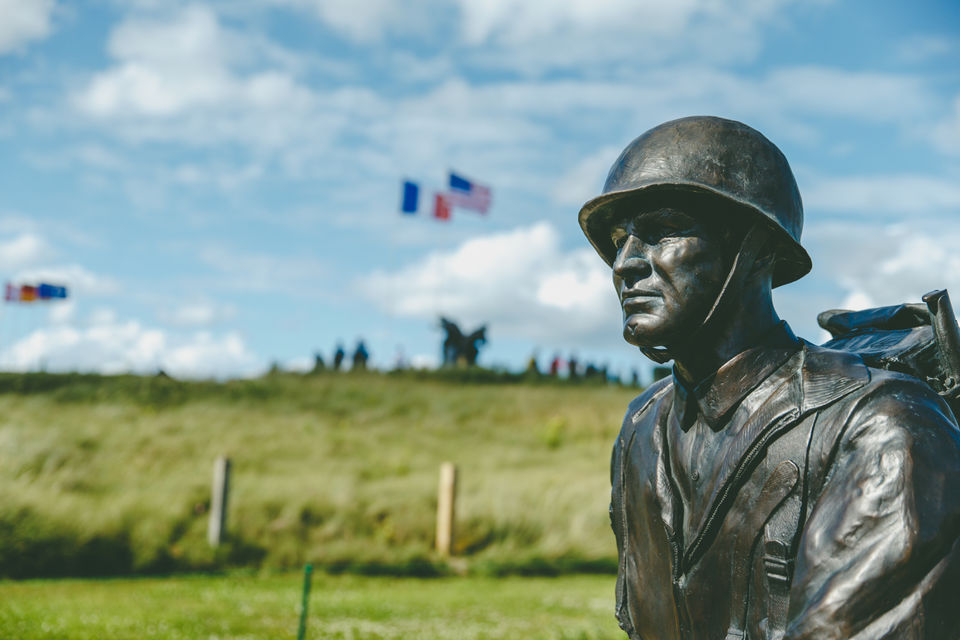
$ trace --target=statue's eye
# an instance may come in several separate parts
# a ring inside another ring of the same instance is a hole
[[[620,228],[615,228],[611,233],[611,239],[613,244],[617,250],[620,250],[626,242],[628,235],[624,229]]]
[[[690,235],[693,230],[686,225],[672,222],[653,223],[643,229],[643,237],[646,243],[656,244],[667,239]]]
[[[646,243],[655,244],[661,241],[665,238],[673,235],[672,230],[668,225],[656,223],[658,224],[649,224],[644,227],[642,236]]]

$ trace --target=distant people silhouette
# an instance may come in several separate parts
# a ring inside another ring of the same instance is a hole
[[[359,339],[353,356],[352,365],[353,369],[358,370],[366,370],[369,354],[363,340]]]
[[[563,362],[559,354],[555,354],[551,362],[549,370],[549,375],[554,378],[558,376],[561,367]]]
[[[537,353],[533,352],[530,357],[527,364],[526,373],[529,375],[539,376],[540,373],[537,361]]]
[[[315,358],[314,366],[312,370],[313,373],[317,373],[321,372],[325,370],[326,366],[325,362],[320,352],[315,352],[314,356]]]

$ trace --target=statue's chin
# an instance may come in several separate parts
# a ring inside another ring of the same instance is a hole
[[[635,315],[629,317],[624,321],[622,334],[625,341],[635,346],[645,348],[657,348],[662,347],[669,348],[679,342],[684,342],[683,337],[689,334],[689,330],[674,326],[672,323],[652,322],[650,316],[639,317]]]
[[[647,328],[637,322],[633,322],[629,319],[624,323],[622,335],[625,341],[637,347],[654,347],[663,346],[662,342],[657,339],[656,332],[652,332]]]

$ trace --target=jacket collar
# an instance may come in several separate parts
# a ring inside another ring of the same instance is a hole
[[[781,322],[762,338],[760,344],[737,355],[691,389],[682,380],[674,368],[674,390],[673,409],[680,422],[681,427],[685,432],[693,425],[698,415],[702,416],[707,424],[716,431],[722,428],[732,412],[750,392],[756,388],[801,348],[801,344],[785,322]]]
[[[814,411],[830,404],[870,382],[870,371],[857,354],[826,349],[800,339],[801,350],[781,363],[778,368],[760,379],[757,384],[746,390],[737,403],[727,411],[744,411],[745,423],[727,450],[718,476],[713,484],[710,504],[696,530],[705,535],[704,525],[717,513],[722,521],[739,489],[750,476],[739,472],[753,443],[776,436],[772,432],[781,433]],[[663,410],[667,403],[659,403],[653,419],[660,425],[655,431],[653,444],[657,457],[655,490],[661,509],[661,516],[669,538],[675,541],[680,534],[677,505],[680,501],[669,465],[666,437],[667,420]],[[675,375],[663,392],[673,391],[675,401],[679,387]],[[697,561],[692,555],[695,549],[688,547],[683,563],[686,568],[689,561]]]

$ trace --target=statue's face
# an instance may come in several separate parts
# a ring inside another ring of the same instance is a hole
[[[613,266],[613,278],[623,309],[623,337],[631,344],[648,347],[682,344],[683,337],[701,324],[719,294],[729,267],[725,251],[725,239],[720,231],[703,223],[693,215],[674,209],[660,209],[641,213],[616,225],[611,233],[617,253]]]

